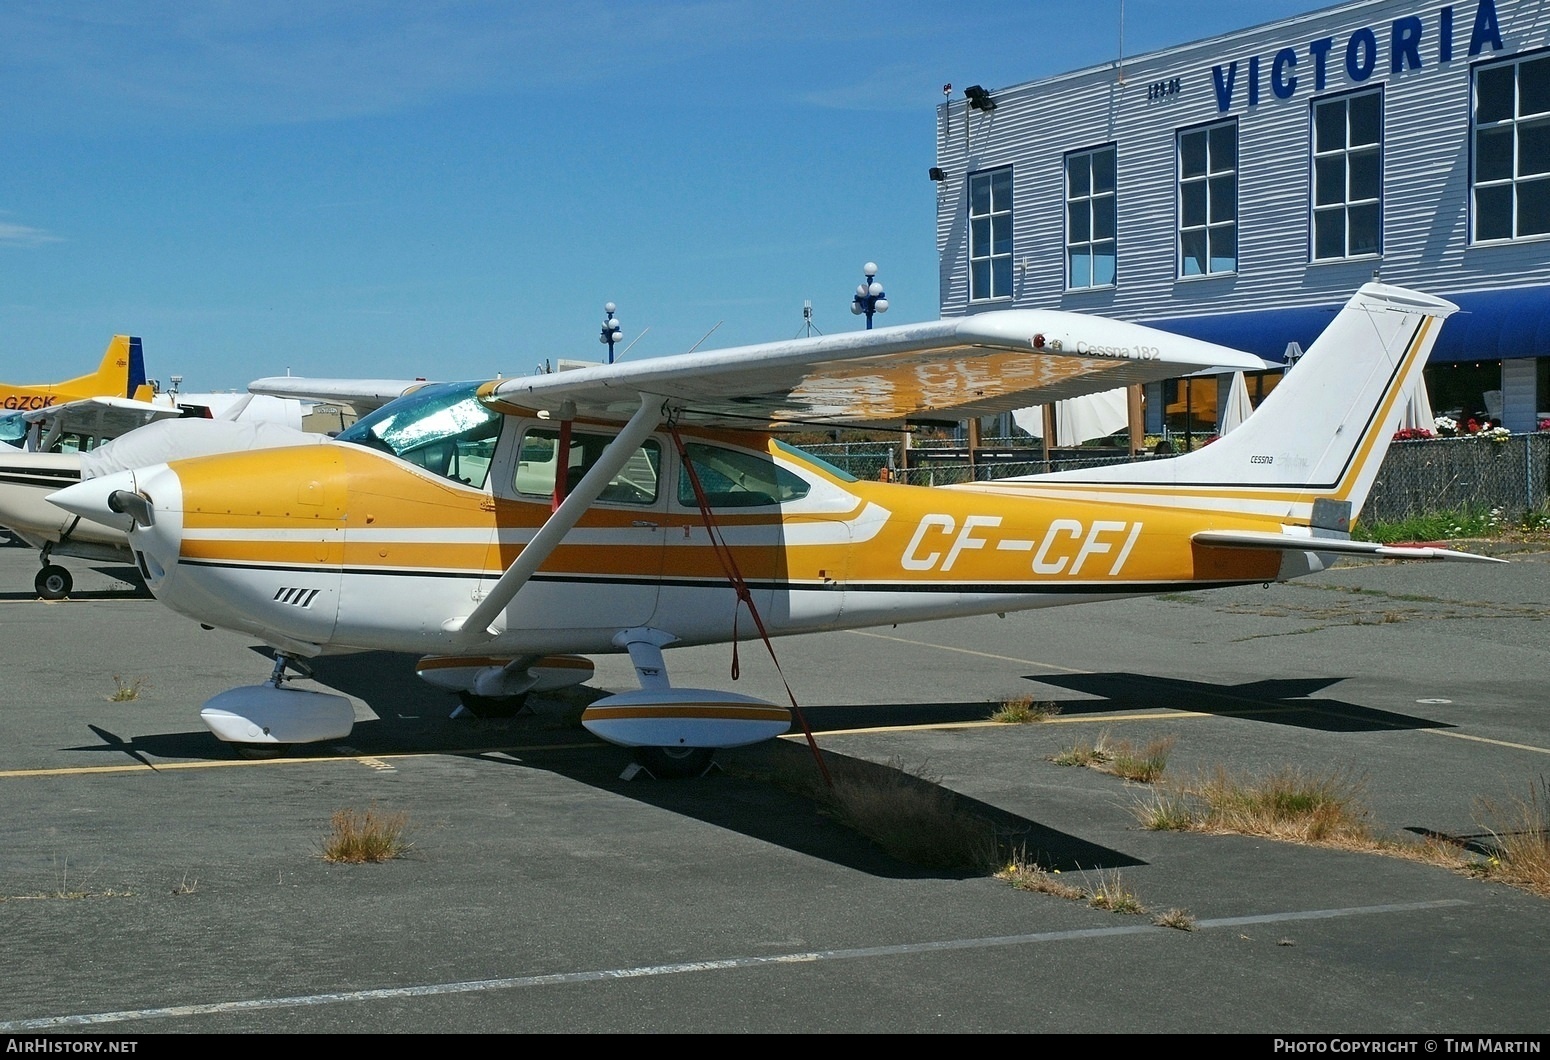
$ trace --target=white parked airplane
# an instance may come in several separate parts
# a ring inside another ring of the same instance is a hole
[[[793,720],[787,707],[728,692],[671,686],[663,648],[728,641],[749,630],[744,607],[770,636],[992,613],[1192,589],[1284,580],[1322,569],[1342,555],[1483,560],[1445,549],[1388,547],[1352,540],[1349,530],[1374,479],[1410,388],[1453,304],[1401,288],[1369,283],[1352,298],[1297,366],[1242,427],[1203,450],[1171,459],[940,488],[860,481],[778,440],[778,431],[801,425],[879,425],[923,418],[964,419],[1212,367],[1261,369],[1257,358],[1151,329],[1080,314],[1024,310],[475,384],[431,386],[383,408],[324,445],[177,461],[86,481],[52,496],[66,510],[125,528],[149,588],[167,605],[203,623],[256,635],[278,652],[269,681],[214,696],[201,715],[216,735],[249,754],[346,736],[354,714],[345,697],[289,687],[287,665],[311,656],[369,650],[419,653],[421,676],[474,697],[509,696],[590,677],[589,654],[629,652],[642,688],[591,703],[581,720],[597,736],[630,747],[658,774],[703,771],[715,751],[781,734]]]

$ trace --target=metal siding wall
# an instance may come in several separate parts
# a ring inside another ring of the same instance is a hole
[[[1014,166],[1014,257],[1029,267],[1016,273],[1014,304],[1093,311],[1142,320],[1342,301],[1379,268],[1384,280],[1442,293],[1550,283],[1550,240],[1471,249],[1467,244],[1469,95],[1471,64],[1550,45],[1550,1],[1496,0],[1504,49],[1471,60],[1467,53],[1477,2],[1454,2],[1454,59],[1438,63],[1439,3],[1366,0],[1322,12],[1124,61],[1122,82],[1113,63],[992,92],[999,108],[985,116],[957,100],[938,108],[938,163],[949,177],[940,187],[938,229],[943,317],[1009,304],[968,305],[965,174],[1008,164]],[[1385,89],[1383,256],[1312,265],[1308,262],[1309,116],[1314,99],[1380,84]],[[1239,124],[1239,272],[1225,277],[1175,279],[1175,131],[1234,116]],[[1116,288],[1103,291],[1065,292],[1062,160],[1066,152],[1117,143],[1119,242]],[[1390,33],[1394,19],[1422,18],[1421,68],[1390,74]],[[1346,42],[1365,26],[1379,42],[1374,73],[1362,84],[1349,81],[1345,64]],[[1289,100],[1275,98],[1269,80],[1275,53],[1288,46],[1297,52],[1297,86]],[[1211,69],[1238,61],[1231,107],[1219,114]],[[1325,90],[1316,92],[1308,43],[1332,36]],[[1260,97],[1257,107],[1247,107],[1249,58],[1260,57]],[[1149,84],[1182,78],[1178,97],[1148,102]],[[950,111],[951,135],[943,134],[944,111]]]
[[[1502,386],[1504,394],[1503,421],[1500,425],[1516,433],[1537,431],[1537,404],[1536,400],[1537,368],[1536,360],[1528,358],[1505,359],[1502,363]]]

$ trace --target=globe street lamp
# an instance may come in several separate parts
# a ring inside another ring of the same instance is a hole
[[[615,315],[616,303],[608,302],[604,305],[605,317],[601,330],[600,341],[608,346],[608,363],[612,364],[614,360],[614,344],[622,339],[622,333],[619,329],[621,324]]]
[[[866,326],[869,331],[872,327],[874,314],[886,312],[889,304],[882,285],[876,281],[877,265],[872,262],[867,262],[864,267],[864,271],[866,282],[858,286],[850,311],[855,315],[865,314],[866,318]]]

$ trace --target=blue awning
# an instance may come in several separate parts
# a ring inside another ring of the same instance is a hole
[[[1460,312],[1447,319],[1428,363],[1447,363],[1550,356],[1550,287],[1543,286],[1440,295],[1460,306]],[[1271,361],[1283,362],[1287,344],[1296,341],[1305,352],[1344,302],[1315,307],[1302,307],[1168,319],[1146,322],[1168,331],[1246,351]]]

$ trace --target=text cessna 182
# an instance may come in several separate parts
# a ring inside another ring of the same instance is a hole
[[[1026,310],[472,384],[429,386],[366,417],[330,444],[178,461],[81,483],[53,496],[65,509],[124,524],[148,585],[165,604],[202,622],[258,636],[278,652],[270,681],[214,696],[201,715],[218,737],[249,751],[344,737],[354,722],[347,698],[286,687],[286,664],[322,654],[369,650],[419,653],[422,678],[476,697],[512,696],[589,679],[588,654],[628,651],[642,687],[593,702],[581,720],[597,736],[632,748],[657,775],[703,771],[715,750],[785,733],[793,718],[787,707],[728,692],[671,686],[662,648],[735,639],[740,608],[751,604],[769,635],[853,628],[1286,579],[1322,569],[1340,555],[1482,559],[1441,549],[1388,547],[1351,540],[1348,527],[1372,484],[1410,388],[1453,304],[1392,286],[1365,285],[1245,424],[1206,448],[1173,459],[937,488],[859,481],[774,437],[796,424],[857,425],[982,415],[1207,367],[1260,368],[1257,358],[1139,326],[1079,314]]]

